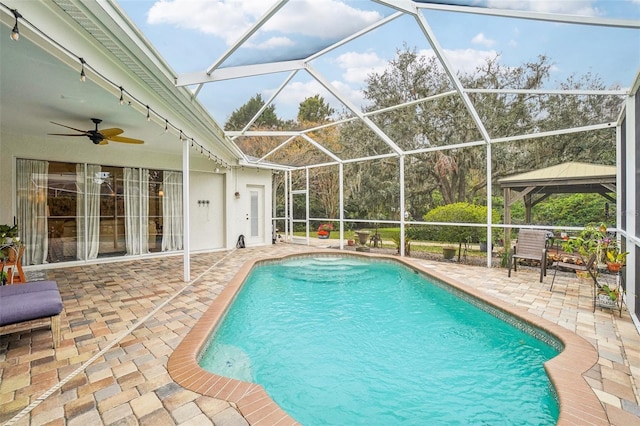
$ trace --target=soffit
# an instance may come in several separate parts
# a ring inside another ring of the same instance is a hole
[[[108,5],[103,5],[97,2],[80,2],[76,0],[54,0],[52,1],[124,66],[128,72],[134,75],[152,92],[161,98],[172,111],[200,131],[210,135],[212,140],[222,144],[226,149],[226,154],[241,159],[239,151],[224,135],[222,130],[198,101],[191,96],[189,91],[174,85],[175,74],[138,30],[131,23],[118,8],[107,10]]]

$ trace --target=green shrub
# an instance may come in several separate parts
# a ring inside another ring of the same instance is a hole
[[[429,232],[430,231],[429,227],[421,225],[413,225],[405,228],[405,235],[413,240],[420,241],[427,241],[431,240],[431,236]]]
[[[437,207],[430,211],[424,216],[424,220],[428,222],[443,222],[476,223],[481,224],[487,221],[486,206],[476,205],[462,202]],[[458,243],[467,241],[476,242],[486,240],[486,227],[471,227],[458,225],[454,226],[425,225],[427,235],[429,240],[445,242]],[[492,210],[492,223],[498,223],[500,220],[498,211]]]

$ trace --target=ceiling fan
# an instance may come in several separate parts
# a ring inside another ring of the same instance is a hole
[[[48,133],[49,135],[68,136],[87,136],[94,144],[101,145],[106,145],[109,141],[134,144],[144,144],[143,140],[136,139],[120,136],[118,136],[124,132],[121,128],[113,128],[98,130],[98,124],[102,122],[102,119],[90,118],[95,125],[95,130],[83,130],[74,128],[60,123],[52,122],[52,123],[81,133],[77,134]]]

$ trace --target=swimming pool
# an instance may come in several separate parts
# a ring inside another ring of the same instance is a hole
[[[373,262],[353,257],[301,257],[261,265],[252,271],[200,360],[201,365],[219,375],[261,384],[273,399],[302,424],[423,424],[426,419],[438,423],[500,423],[555,424],[558,418],[558,405],[542,364],[559,353],[557,347],[534,338],[520,328],[535,330],[516,321],[505,322],[479,308],[473,298],[462,299],[441,283],[424,281],[424,277],[405,267],[387,262]]]

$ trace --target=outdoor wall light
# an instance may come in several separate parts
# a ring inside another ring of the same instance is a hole
[[[80,79],[83,83],[84,82],[86,81],[86,77],[84,67],[85,62],[83,58],[79,58],[81,65]]]
[[[120,105],[123,105],[124,103],[124,98],[123,93],[124,95],[124,90],[122,86],[119,87],[120,91],[120,97],[119,101]]]
[[[11,37],[14,41],[19,41],[19,37],[18,18],[22,18],[22,15],[16,10],[18,9],[10,9],[13,14],[15,18],[15,24],[12,30]]]

